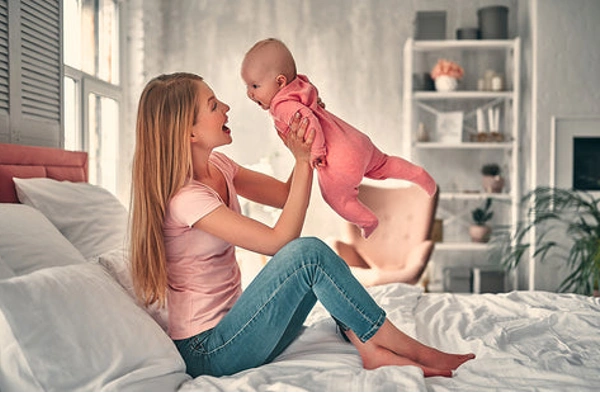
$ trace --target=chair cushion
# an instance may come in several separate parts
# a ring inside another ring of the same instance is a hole
[[[403,282],[412,284],[417,283],[421,275],[424,271],[427,265],[429,259],[434,247],[434,242],[430,240],[422,242],[411,249],[408,254],[406,260],[404,267],[407,271],[412,271],[414,278],[410,281],[407,280]]]
[[[379,220],[379,226],[368,239],[363,238],[360,229],[351,223],[347,224],[347,237],[345,242],[338,241],[334,243],[334,248],[343,259],[353,268],[353,274],[366,286],[370,286],[393,282],[417,283],[424,271],[434,246],[431,236],[431,232],[438,202],[439,190],[431,197],[417,185],[397,188],[384,188],[361,184],[359,188],[359,199],[376,214]]]
[[[357,252],[366,262],[369,266],[385,269],[394,269],[404,265],[410,251],[416,246],[429,238],[437,204],[437,197],[430,197],[419,187],[415,185],[398,188],[384,188],[361,185],[359,191],[359,199],[373,211],[379,217],[379,225],[370,238],[365,240],[355,226],[349,227],[351,231],[349,243],[355,247]]]

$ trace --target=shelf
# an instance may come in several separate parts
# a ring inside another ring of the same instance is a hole
[[[489,249],[489,245],[486,243],[461,242],[460,242],[439,242],[434,244],[434,250],[445,250],[462,251],[466,250],[485,251]]]
[[[432,100],[455,99],[490,99],[507,98],[509,99],[513,97],[513,91],[453,91],[449,92],[427,91],[415,91],[412,97],[416,100]]]
[[[454,143],[432,142],[415,142],[413,147],[420,149],[463,149],[467,150],[476,149],[485,149],[502,150],[511,149],[513,146],[513,142],[468,142]]]
[[[451,192],[446,192],[440,191],[440,200],[479,200],[487,198],[491,198],[499,200],[504,200],[511,201],[511,195],[507,193],[487,193],[483,192],[473,193]]]
[[[437,214],[443,221],[443,242],[435,243],[436,258],[435,263],[442,266],[482,259],[494,249],[492,244],[471,242],[468,233],[475,204],[490,199],[494,200],[494,218],[490,225],[501,224],[510,228],[517,226],[519,216],[520,182],[522,178],[519,148],[520,140],[520,38],[505,40],[446,40],[422,41],[410,39],[404,45],[403,108],[403,147],[407,158],[422,166],[433,175],[440,186],[440,201]],[[431,90],[416,90],[415,85],[419,83],[418,89],[424,88],[419,76],[431,70],[435,60],[441,58],[451,58],[465,69],[465,79],[459,90],[447,92]],[[477,139],[477,111],[482,110],[486,119],[490,118],[486,111],[496,107],[500,114],[500,131],[503,135],[502,142],[485,142],[469,141]],[[479,189],[480,168],[487,163],[500,164],[511,189],[501,193],[487,193]],[[478,78],[489,69],[503,73],[505,91],[477,91]],[[438,119],[441,113],[462,112],[462,127],[445,128]],[[423,123],[431,135],[431,141],[418,142],[419,123]],[[457,132],[460,128],[460,134],[444,135],[446,128],[450,132]],[[453,140],[439,142],[449,135]]]
[[[412,42],[414,51],[437,51],[447,49],[482,49],[486,50],[493,49],[509,49],[513,48],[515,44],[515,40],[430,40],[432,41],[424,40],[416,40]]]

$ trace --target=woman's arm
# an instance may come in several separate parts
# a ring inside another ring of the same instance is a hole
[[[289,183],[289,190],[283,189],[287,184],[248,170],[242,170],[241,180],[236,176],[235,185],[241,184],[240,193],[270,201],[275,205],[282,199],[286,191],[288,192],[279,218],[275,225],[271,227],[235,212],[224,206],[219,207],[198,221],[194,226],[221,238],[226,241],[238,246],[267,255],[273,255],[282,247],[290,241],[300,236],[304,222],[309,202],[312,184],[313,172],[310,162],[310,151],[314,135],[312,130],[305,139],[306,123],[301,123],[299,127],[296,119],[292,125],[291,133],[283,140],[295,157],[295,165]],[[263,189],[258,185],[267,183]],[[274,193],[268,193],[272,189]]]
[[[284,205],[289,195],[293,173],[288,178],[287,182],[283,182],[271,176],[254,171],[240,166],[240,167],[234,179],[234,184],[239,195],[251,201],[281,209]],[[289,130],[291,134],[300,129],[300,122],[302,118],[301,113],[295,113],[289,126]],[[286,143],[286,135],[278,130],[279,137]],[[310,124],[307,120],[303,133],[307,130]]]
[[[283,182],[268,175],[257,172],[240,166],[238,171],[234,179],[234,184],[239,195],[251,201],[281,209],[284,205],[288,197],[291,184],[291,175],[287,182]]]

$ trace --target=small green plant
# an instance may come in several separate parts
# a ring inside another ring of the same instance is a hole
[[[501,169],[499,165],[495,163],[490,163],[492,164],[487,164],[483,165],[481,171],[482,175],[487,176],[499,176],[501,173]]]
[[[492,198],[487,198],[483,206],[484,207],[479,207],[473,210],[472,211],[472,217],[475,225],[482,226],[493,217],[493,211],[490,210],[492,203]]]

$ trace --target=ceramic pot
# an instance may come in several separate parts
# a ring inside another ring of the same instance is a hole
[[[472,242],[481,243],[486,243],[489,241],[491,233],[491,227],[487,225],[471,225],[469,228],[469,234],[471,238]]]
[[[437,91],[443,92],[447,92],[456,90],[458,83],[456,78],[451,77],[449,76],[444,75],[437,77],[435,80],[435,87]]]
[[[498,175],[494,176],[490,176],[484,175],[482,178],[482,185],[486,193],[501,193],[504,186],[504,182],[505,182],[503,177]]]

